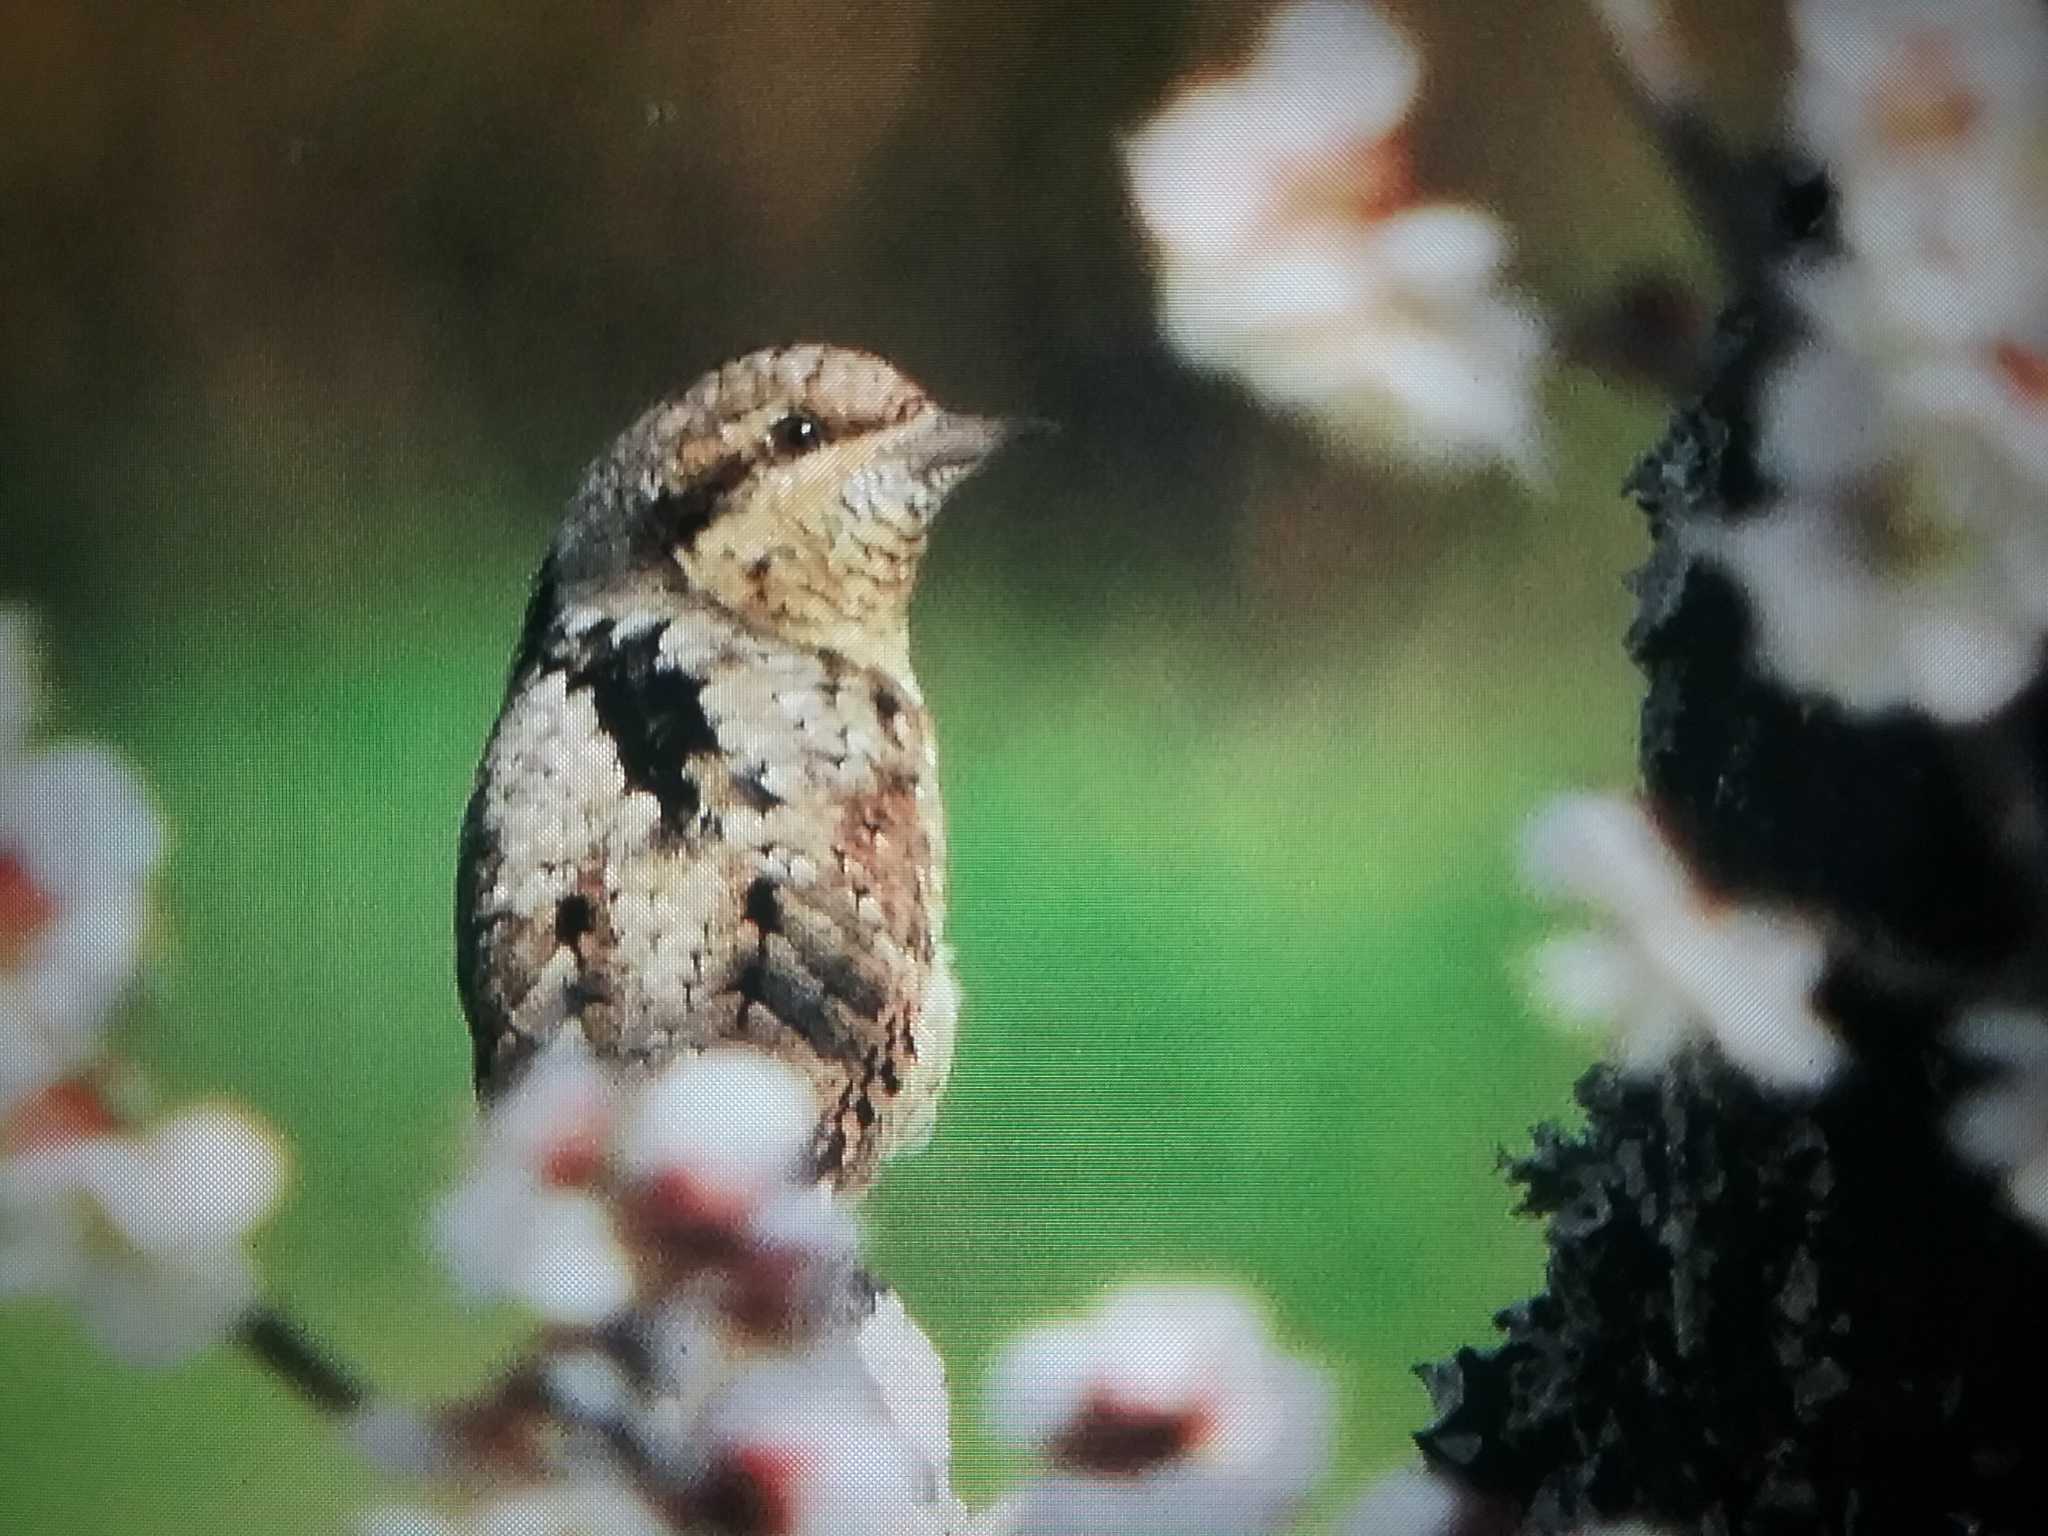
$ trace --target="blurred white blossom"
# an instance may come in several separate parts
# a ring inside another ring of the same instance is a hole
[[[1965,1160],[2003,1174],[2008,1199],[2017,1213],[2048,1235],[2048,1023],[2031,1014],[1986,1011],[1963,1019],[1954,1032],[1953,1043],[1962,1054],[1995,1069],[1992,1081],[1960,1101],[1948,1125],[1952,1141]]]
[[[1422,59],[1410,40],[1375,7],[1341,0],[1282,7],[1271,17],[1261,48],[1243,72],[1189,89],[1125,146],[1134,192],[1158,238],[1192,254],[1228,255],[1265,234],[1286,199],[1308,197],[1330,212],[1377,210],[1406,204],[1412,192],[1406,151],[1396,140],[1415,102],[1422,79]]]
[[[360,1536],[664,1536],[673,1530],[628,1489],[602,1483],[588,1482],[515,1491],[491,1500],[453,1517],[422,1509],[393,1507],[374,1511],[359,1521]]]
[[[1690,1041],[1708,1038],[1730,1062],[1764,1084],[1798,1091],[1820,1088],[1847,1062],[1846,1050],[1814,1006],[1813,993],[1825,966],[1825,952],[1818,933],[1794,917],[1730,903],[1701,888],[1639,803],[1625,798],[1584,794],[1560,797],[1531,821],[1522,844],[1524,876],[1536,893],[1589,906],[1605,922],[1597,930],[1544,942],[1532,957],[1538,999],[1569,1020],[1597,1025],[1610,1033],[1625,1071],[1652,1075]]]
[[[949,1411],[944,1367],[932,1345],[892,1292],[875,1297],[864,1319],[854,1309],[801,1335],[786,1334],[762,1347],[722,1325],[717,1315],[697,1306],[670,1304],[649,1320],[650,1363],[657,1383],[654,1398],[616,1416],[630,1419],[639,1442],[671,1469],[682,1468],[692,1485],[703,1481],[706,1429],[713,1421],[729,1426],[757,1414],[782,1391],[795,1399],[824,1398],[850,1405],[853,1433],[886,1438],[890,1465],[900,1464],[920,1506],[943,1501],[951,1486]],[[801,1368],[761,1372],[767,1364]],[[824,1419],[813,1419],[813,1428],[828,1429]]]
[[[2009,388],[1993,367],[1931,357],[1888,375],[1869,359],[1823,336],[1800,345],[1766,380],[1759,394],[1760,463],[1778,490],[1777,497],[1739,520],[1690,527],[1687,536],[1737,579],[1751,602],[1759,662],[1784,682],[1863,713],[1913,707],[1947,723],[1979,720],[2008,703],[2033,674],[2048,621],[2048,520],[2021,461],[1981,440],[1972,419],[1998,409],[1992,397]],[[2039,423],[2018,421],[2003,435],[2009,447],[2038,454],[2048,489],[2048,408],[2036,405]]]
[[[805,1158],[818,1114],[811,1090],[795,1071],[757,1052],[730,1048],[679,1058],[646,1084],[626,1084],[593,1060],[578,1036],[558,1036],[486,1119],[469,1174],[439,1205],[436,1222],[437,1245],[458,1281],[474,1295],[516,1298],[556,1323],[592,1325],[640,1300],[661,1299],[713,1308],[725,1323],[758,1333],[798,1331],[857,1256],[858,1230],[826,1192],[804,1182]]]
[[[2017,583],[2020,568],[1985,557],[1960,534],[1945,543],[1912,539],[1901,523],[1914,515],[1895,499],[1909,492],[1896,488],[1851,501],[1797,500],[1774,504],[1766,513],[1713,532],[1707,546],[1741,584],[1751,603],[1759,658],[1768,670],[1793,688],[1817,692],[1855,712],[1877,712],[1910,705],[1943,722],[1964,723],[1984,718],[2010,701],[2031,677],[2039,654],[2041,590]]]
[[[1342,0],[1299,0],[1275,13],[1254,58],[1239,74],[1191,85],[1123,145],[1134,202],[1155,246],[1161,322],[1168,341],[1192,363],[1235,376],[1273,404],[1303,410],[1343,442],[1369,444],[1427,464],[1504,460],[1532,474],[1541,457],[1533,389],[1546,344],[1543,324],[1501,285],[1509,244],[1501,222],[1476,207],[1417,201],[1403,126],[1421,85],[1422,61],[1412,42],[1374,7]]]
[[[1474,1497],[1447,1479],[1419,1467],[1390,1474],[1368,1490],[1337,1526],[1341,1536],[1461,1536],[1470,1526]]]
[[[943,1374],[927,1341],[859,1269],[859,1225],[815,1177],[808,1160],[819,1108],[797,1072],[755,1052],[729,1048],[677,1059],[645,1083],[599,1066],[573,1033],[546,1048],[485,1122],[471,1173],[440,1207],[437,1234],[456,1276],[475,1293],[516,1297],[562,1325],[499,1387],[401,1440],[426,1438],[477,1475],[581,1477],[595,1464],[633,1481],[669,1528],[771,1536],[949,1531],[952,1517]],[[455,1531],[496,1531],[496,1508],[466,1515]],[[581,1504],[560,1505],[561,1530],[580,1530]]]
[[[744,1227],[739,1256],[727,1266],[712,1296],[719,1312],[732,1325],[755,1338],[798,1338],[828,1322],[843,1305],[858,1276],[861,1232],[853,1213],[822,1187],[785,1192],[759,1204]]]
[[[1799,61],[1794,80],[1794,122],[1806,146],[1828,170],[1838,195],[1838,220],[1847,258],[1814,273],[1808,295],[1835,333],[1860,335],[1882,354],[1905,348],[1983,347],[2039,321],[2048,289],[2048,13],[2034,0],[1797,0],[1791,14]]]
[[[1763,464],[1777,495],[1739,522],[1693,531],[1750,596],[1760,663],[1789,684],[1863,713],[1912,707],[1950,724],[1980,720],[2008,703],[2034,673],[2048,629],[2048,127],[2048,12],[2031,0],[1799,0],[1791,13],[1800,57],[1793,94],[1796,128],[1833,183],[1841,248],[1802,258],[1786,275],[1813,333],[1768,378],[1758,401]]]
[[[592,1324],[625,1307],[633,1297],[634,1275],[603,1184],[617,1107],[617,1090],[611,1077],[592,1060],[579,1037],[565,1033],[540,1053],[517,1084],[485,1117],[469,1174],[441,1201],[434,1220],[438,1250],[458,1283],[475,1296],[517,1299],[554,1322]]]
[[[1897,370],[1892,394],[1909,428],[1918,426],[1947,460],[1939,469],[1954,519],[1985,530],[2001,548],[2014,542],[2014,534],[2030,535],[2039,544],[2048,494],[2048,286],[2038,295],[2038,318],[2024,336],[2007,336],[1987,348],[1922,355]],[[2028,575],[2038,585],[2038,564]],[[2038,547],[2026,551],[2038,562]]]
[[[818,1118],[818,1108],[810,1089],[793,1069],[765,1055],[748,1050],[722,1049],[677,1059],[647,1089],[621,1131],[620,1158],[624,1177],[669,1211],[675,1225],[739,1225],[766,1197],[798,1181]]]
[[[869,1294],[864,1304],[809,1335],[751,1347],[701,1308],[641,1298],[637,1315],[597,1330],[557,1329],[485,1394],[428,1418],[390,1411],[359,1416],[359,1439],[385,1468],[475,1487],[511,1484],[528,1490],[517,1499],[479,1506],[458,1518],[412,1510],[384,1510],[367,1529],[496,1531],[513,1510],[568,1522],[559,1529],[582,1531],[585,1508],[609,1509],[610,1490],[629,1485],[668,1529],[726,1536],[884,1536],[959,1536],[968,1520],[951,1489],[945,1378],[937,1354],[894,1296]]]
[[[110,1114],[86,1115],[91,1105],[68,1102],[51,1115],[33,1101],[9,1123],[16,1135],[0,1159],[0,1295],[45,1294],[70,1298],[102,1345],[133,1364],[169,1364],[224,1338],[255,1299],[255,1280],[243,1248],[244,1237],[273,1207],[283,1184],[283,1154],[269,1131],[238,1110],[210,1105],[187,1110],[141,1133],[120,1133]],[[68,1083],[45,1094],[75,1101],[90,1091]]]
[[[951,1487],[950,1409],[945,1366],[932,1343],[909,1315],[900,1297],[891,1291],[877,1298],[875,1309],[857,1334],[854,1347],[879,1398],[882,1414],[922,1461],[925,1476],[938,1488]]]
[[[893,1421],[857,1350],[837,1342],[810,1353],[775,1359],[749,1368],[709,1404],[690,1448],[695,1464],[679,1503],[685,1529],[697,1526],[736,1536],[944,1536],[958,1511],[949,1489]]]
[[[1250,1535],[1282,1526],[1325,1472],[1330,1448],[1332,1392],[1325,1374],[1275,1349],[1257,1309],[1233,1291],[1196,1285],[1147,1285],[1119,1290],[1089,1317],[1036,1329],[1013,1342],[998,1361],[988,1392],[989,1421],[998,1436],[1039,1456],[1048,1469],[1018,1493],[1014,1514],[1017,1530],[1053,1536],[1108,1536],[1112,1533]]]
[[[792,1067],[748,1050],[714,1050],[674,1064],[646,1090],[622,1128],[617,1162],[624,1227],[642,1273],[676,1304],[697,1310],[744,1347],[800,1342],[834,1319],[857,1282],[860,1230],[851,1213],[805,1171],[819,1111],[812,1089]]]
[[[789,1190],[762,1201],[733,1225],[703,1225],[696,1205],[687,1206],[676,1222],[658,1190],[632,1199],[627,1215],[628,1240],[653,1290],[665,1299],[657,1315],[656,1343],[664,1357],[676,1360],[678,1379],[697,1374],[692,1360],[789,1347],[854,1320],[868,1296],[859,1261],[861,1231],[857,1220],[822,1187]]]
[[[13,754],[0,747],[0,1111],[82,1065],[96,1050],[107,1013],[130,984],[140,957],[148,913],[148,882],[160,853],[161,835],[155,812],[136,777],[110,754],[88,746]]]

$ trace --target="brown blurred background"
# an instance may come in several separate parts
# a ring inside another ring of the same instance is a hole
[[[1322,464],[1295,436],[1172,366],[1151,336],[1144,248],[1125,211],[1114,145],[1188,69],[1224,66],[1253,36],[1264,7],[1243,0],[1119,3],[745,0],[505,5],[295,0],[263,7],[10,0],[0,61],[0,492],[28,580],[107,580],[107,559],[164,601],[157,581],[284,575],[334,541],[367,540],[402,560],[430,530],[381,526],[379,485],[445,482],[463,519],[498,518],[521,540],[595,447],[646,399],[726,355],[773,340],[830,336],[889,352],[946,394],[1054,415],[1074,429],[1036,465],[1029,523],[1001,531],[1023,580],[1132,561],[1346,590],[1345,547],[1400,557],[1413,500]],[[1596,30],[1577,4],[1398,5],[1432,60],[1419,128],[1431,183],[1496,205],[1519,229],[1522,271],[1543,299],[1568,311],[1635,267],[1703,272],[1661,173],[1617,104]],[[1728,119],[1746,134],[1769,122],[1780,24],[1768,0],[1695,9]],[[350,488],[327,527],[304,529],[293,505],[309,482]],[[1279,480],[1294,503],[1279,540],[1247,514]],[[1319,527],[1314,504],[1342,500],[1338,527]]]

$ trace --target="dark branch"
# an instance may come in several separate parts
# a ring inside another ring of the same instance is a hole
[[[1704,110],[1702,92],[1669,18],[1656,3],[1634,7],[1625,0],[1595,0],[1613,48],[1613,69],[1621,88],[1652,141],[1657,144],[1697,224],[1709,242],[1731,294],[1754,292],[1772,242],[1768,208],[1759,203],[1757,168],[1731,149]]]
[[[238,1330],[241,1344],[313,1406],[337,1415],[353,1414],[362,1408],[369,1394],[363,1383],[317,1346],[293,1320],[267,1307],[250,1312]]]

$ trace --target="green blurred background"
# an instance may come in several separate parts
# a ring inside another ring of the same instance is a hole
[[[1485,1336],[1490,1312],[1540,1282],[1540,1245],[1494,1168],[1534,1120],[1563,1113],[1586,1048],[1551,1038],[1516,1000],[1514,957],[1542,922],[1512,891],[1516,823],[1550,791],[1629,780],[1636,685],[1618,646],[1641,529],[1613,487],[1658,428],[1662,402],[1567,367],[1550,381],[1558,473],[1538,495],[1492,475],[1442,486],[1349,460],[1166,357],[1152,334],[1144,250],[1122,199],[1113,147],[1187,69],[1228,63],[1263,13],[1245,0],[559,1],[522,6],[353,0],[161,7],[33,0],[0,6],[0,592],[43,611],[63,728],[103,736],[141,765],[173,830],[140,1049],[180,1092],[234,1094],[290,1130],[297,1196],[262,1245],[283,1301],[384,1385],[425,1396],[475,1385],[520,1337],[517,1318],[463,1309],[420,1249],[422,1215],[462,1145],[469,1059],[449,973],[454,835],[531,571],[583,462],[649,398],[730,354],[772,341],[826,336],[886,352],[950,401],[1056,417],[1065,434],[1007,459],[960,495],[941,529],[918,612],[917,655],[941,727],[967,1015],[941,1134],[873,1199],[874,1255],[953,1364],[962,1488],[984,1498],[1012,1472],[973,1429],[973,1406],[990,1352],[1007,1333],[1129,1276],[1228,1276],[1267,1296],[1283,1336],[1333,1366],[1344,1385],[1338,1495],[1400,1459],[1427,1406],[1408,1366]],[[234,1358],[143,1379],[100,1363],[53,1308],[0,1311],[0,1530],[336,1533],[382,1489],[304,1408]],[[1606,76],[1598,34],[1575,4],[1398,5],[1432,60],[1418,138],[1430,184],[1495,204],[1519,229],[1521,277],[1559,315],[1586,312],[1624,275],[1649,268],[1707,285],[1701,250]],[[1777,7],[1748,0],[1693,14],[1729,122],[1754,136],[1774,111]]]

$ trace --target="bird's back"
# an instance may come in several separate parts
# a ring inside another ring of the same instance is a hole
[[[792,645],[752,629],[715,604],[672,593],[620,593],[571,604],[540,590],[464,824],[457,959],[484,1091],[503,1087],[537,1046],[573,1024],[602,1058],[653,1061],[720,1042],[750,1042],[807,1072],[827,1107],[816,1152],[820,1170],[856,1183],[919,1127],[950,1064],[954,1003],[943,942],[944,846],[929,719],[912,685],[826,650]]]

